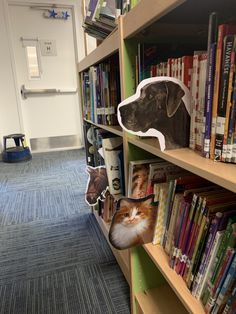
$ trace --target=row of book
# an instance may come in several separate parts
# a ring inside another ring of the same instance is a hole
[[[143,160],[129,162],[129,176],[128,197],[139,198],[153,193],[159,203],[153,243],[161,245],[169,256],[169,264],[185,281],[192,294],[201,301],[207,313],[235,313],[236,309],[236,194],[228,191],[161,159]]]
[[[136,79],[137,83],[143,79],[148,77],[159,76],[168,76],[177,78],[183,81],[185,85],[189,88],[192,96],[191,111],[190,148],[194,149],[205,157],[214,160],[219,161],[236,163],[236,77],[235,73],[236,63],[236,24],[217,24],[217,13],[211,13],[209,21],[208,47],[207,51],[194,51],[193,56],[184,56],[177,58],[169,58],[167,61],[155,64],[155,59],[158,60],[158,50],[156,46],[152,44],[139,44],[136,60]]]
[[[91,66],[88,71],[86,71],[81,74],[82,90],[83,118],[91,121],[95,123],[106,125],[117,125],[117,107],[119,103],[121,98],[120,93],[120,81],[119,66],[118,55],[114,55],[105,62],[94,66]]]
[[[85,32],[91,36],[96,38],[102,40],[108,36],[116,26],[116,21],[119,15],[123,15],[134,7],[140,0],[90,0],[86,10],[86,14],[83,25]]]
[[[125,195],[124,171],[123,160],[123,139],[103,129],[97,127],[86,122],[84,122],[84,134],[87,165],[94,167],[104,166],[106,167],[109,186],[109,193],[115,196],[120,195]]]

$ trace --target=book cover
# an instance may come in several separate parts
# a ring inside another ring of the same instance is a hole
[[[113,137],[115,138],[110,138],[102,139],[102,144],[105,163],[106,167],[110,193],[114,195],[121,194],[122,192],[121,187],[121,183],[119,167],[119,163],[118,154],[121,152],[123,143],[123,139],[119,137]]]
[[[215,160],[219,161],[221,158],[223,146],[223,142],[225,123],[226,111],[227,97],[229,80],[230,66],[231,53],[233,48],[234,40],[234,35],[228,35],[224,37],[223,48],[223,57],[221,71],[221,78],[219,94],[219,98],[217,110],[216,127],[215,150]]]
[[[203,155],[204,157],[209,158],[210,156],[210,149],[211,129],[212,107],[214,82],[215,68],[216,48],[217,36],[218,20],[218,16],[216,12],[212,12],[209,17],[208,35],[207,54],[207,71],[206,86],[205,88],[206,92],[205,97],[204,120],[204,132]]]
[[[208,313],[212,313],[216,314],[218,311],[218,307],[220,302],[220,298],[218,301],[218,305],[216,302],[218,298],[219,293],[223,287],[223,285],[225,281],[232,262],[234,258],[235,254],[235,250],[231,248],[228,248],[225,255],[220,272],[219,272],[217,280],[215,285],[215,289],[214,296],[210,298],[210,299],[205,307]],[[227,281],[226,283],[225,287],[227,285]]]
[[[213,160],[215,156],[215,143],[216,129],[217,107],[218,109],[219,93],[220,89],[221,73],[222,58],[223,50],[223,40],[226,35],[233,34],[236,32],[236,25],[234,25],[222,24],[218,26],[218,34],[217,41],[216,56],[215,69],[214,88],[213,93],[212,114],[211,134],[210,151],[210,158]]]
[[[214,260],[216,256],[223,234],[224,231],[218,231],[216,234],[213,245],[212,244],[212,249],[210,253],[210,257],[209,262],[206,269],[204,278],[203,279],[199,284],[199,286],[196,291],[194,295],[197,299],[201,299],[200,298],[205,285],[209,278],[209,274],[213,271],[212,270],[214,264]]]
[[[230,241],[230,239],[234,239],[234,235],[236,226],[235,221],[236,217],[234,218],[230,218],[223,236],[214,262],[213,269],[212,273],[210,275],[210,279],[203,291],[201,298],[203,304],[206,305],[208,301],[213,295],[214,284],[215,284],[218,272],[219,272],[226,250],[229,245]]]
[[[197,83],[198,85],[197,96],[195,108],[196,109],[195,126],[195,151],[202,153],[203,149],[203,141],[204,127],[203,123],[204,117],[205,95],[206,80],[207,62],[207,53],[203,53],[199,55],[199,75]]]
[[[154,235],[152,243],[155,244],[160,244],[161,242],[161,238],[163,237],[164,229],[164,219],[165,207],[167,199],[168,193],[168,183],[160,183],[159,186],[160,189],[159,196],[158,202],[159,200],[158,209],[158,213],[156,221],[156,223],[154,231]]]
[[[229,130],[231,125],[233,124],[233,120],[230,124],[230,113],[232,110],[232,97],[233,87],[235,75],[235,66],[236,58],[235,60],[236,44],[236,36],[234,36],[233,48],[232,49],[230,59],[229,79],[228,85],[227,98],[226,106],[225,121],[224,129],[223,142],[222,150],[221,161],[226,162],[228,144],[227,146],[227,144],[228,134],[233,132]]]
[[[155,159],[146,160],[130,161],[129,166],[128,190],[128,197],[135,198],[141,198],[146,196],[148,180],[149,172],[149,164],[152,163],[158,162],[161,160],[157,158]]]
[[[231,72],[233,72],[232,85],[231,99],[230,100],[230,95],[228,95],[228,99],[230,108],[229,119],[228,129],[227,140],[226,159],[224,160],[227,162],[235,162],[234,158],[233,157],[233,152],[234,136],[235,132],[236,112],[236,74],[235,76],[236,68],[235,64],[236,56],[236,48],[235,46],[231,54],[231,64],[233,68],[233,59],[234,61],[234,67]]]

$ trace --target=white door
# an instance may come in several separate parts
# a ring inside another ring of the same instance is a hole
[[[71,10],[67,8],[61,8],[53,9],[45,7],[37,7],[11,4],[9,8],[10,22],[13,51],[15,62],[18,90],[22,94],[20,98],[20,106],[24,128],[24,132],[29,140],[32,150],[41,150],[57,148],[81,147],[82,139],[80,112],[78,96],[78,87],[74,39],[73,18]]]

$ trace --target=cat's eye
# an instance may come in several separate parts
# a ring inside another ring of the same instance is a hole
[[[141,211],[139,211],[138,210],[137,215],[140,215],[141,213]]]
[[[125,217],[129,217],[129,213],[125,213],[124,216]]]

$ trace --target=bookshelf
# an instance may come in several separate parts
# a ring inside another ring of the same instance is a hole
[[[199,50],[206,49],[207,39],[208,18],[211,11],[216,10],[224,15],[231,14],[233,0],[223,3],[219,0],[207,0],[200,4],[197,0],[149,0],[147,6],[147,1],[141,0],[134,8],[118,21],[118,28],[106,38],[102,44],[78,64],[79,73],[83,71],[105,59],[115,53],[119,52],[121,95],[123,100],[135,92],[135,56],[138,42],[143,41],[151,42],[155,39],[159,45],[175,45],[176,50],[181,49],[182,43],[186,44],[187,50]],[[128,251],[118,251],[112,248],[114,254],[131,288],[131,307],[132,313],[186,313],[203,314],[204,310],[200,302],[195,298],[191,294],[182,278],[169,267],[168,258],[162,247],[147,244],[142,247],[134,248]],[[127,184],[128,174],[128,163],[132,158],[141,159],[146,154],[157,156],[181,167],[235,193],[236,189],[236,165],[215,162],[202,157],[190,149],[186,148],[161,152],[159,148],[158,140],[153,138],[140,138],[122,131],[120,127],[100,125],[87,121],[119,136],[123,136],[125,179]],[[106,238],[108,234],[109,227],[95,211],[93,212]]]

